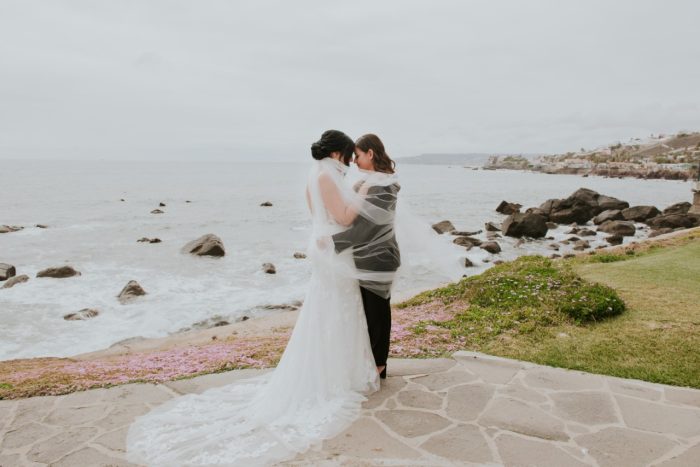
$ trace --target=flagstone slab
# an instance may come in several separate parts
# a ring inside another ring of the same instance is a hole
[[[700,443],[693,446],[681,453],[667,460],[655,465],[655,467],[698,467],[700,464]]]
[[[362,417],[349,428],[335,438],[325,441],[323,445],[324,450],[334,454],[365,459],[414,459],[420,457],[420,453],[414,449],[391,436],[373,419],[366,417]]]
[[[129,404],[127,405],[121,405],[113,407],[111,411],[103,418],[95,423],[95,425],[107,431],[113,430],[113,429],[131,424],[137,417],[146,413],[151,410],[146,404]]]
[[[492,401],[488,409],[478,420],[479,424],[483,426],[494,426],[506,430],[534,437],[551,440],[558,440],[567,441],[569,437],[562,422],[541,409],[533,407],[514,399],[498,397]]]
[[[13,429],[5,433],[1,442],[0,443],[0,449],[11,449],[26,446],[32,444],[40,439],[48,437],[58,432],[60,430],[55,427],[50,427],[37,422],[29,422],[29,423]]]
[[[577,444],[587,449],[589,453],[601,467],[636,467],[649,464],[663,455],[674,447],[675,443],[667,438],[659,435],[615,427],[609,427],[598,432],[579,436],[574,439]]]
[[[373,409],[380,406],[389,398],[393,396],[407,385],[406,380],[401,377],[387,377],[381,384],[381,390],[373,393],[369,395],[368,400],[363,403],[363,409]]]
[[[396,433],[404,437],[411,438],[422,436],[444,429],[452,423],[449,420],[435,413],[424,411],[400,409],[394,410],[383,410],[375,412],[375,416],[391,430]]]
[[[511,381],[510,383],[498,388],[497,391],[498,395],[504,396],[515,399],[518,399],[522,401],[536,403],[538,404],[546,402],[549,400],[545,395],[532,389],[527,388],[518,381]]]
[[[680,388],[666,387],[665,392],[666,400],[686,405],[694,406],[695,407],[700,408],[700,391],[692,389]]]
[[[521,362],[496,357],[486,356],[473,352],[456,352],[454,356],[460,366],[467,369],[472,373],[478,376],[485,382],[503,384],[507,383],[524,367]]]
[[[454,386],[478,380],[476,376],[465,371],[451,371],[447,372],[437,373],[411,378],[411,381],[422,385],[432,391],[442,390]]]
[[[447,371],[456,365],[456,361],[451,358],[419,359],[406,359],[390,358],[387,362],[387,376],[408,376],[424,374],[429,374]]]
[[[632,428],[659,433],[672,433],[685,438],[700,436],[700,409],[679,407],[646,402],[624,396],[615,396],[626,425]]]
[[[520,437],[515,435],[508,434],[504,434],[497,437],[495,441],[498,451],[503,462],[506,467],[526,466],[549,467],[582,467],[594,465],[582,461],[573,457],[562,449],[553,444],[529,438]]]
[[[45,419],[45,423],[58,426],[66,426],[66,427],[83,424],[95,421],[102,418],[109,412],[110,408],[108,405],[94,405],[96,406],[78,407],[64,407],[53,410]]]
[[[598,375],[594,375],[570,370],[538,367],[529,371],[523,380],[528,387],[559,391],[588,390],[594,390],[603,389],[603,378]]]
[[[452,460],[476,463],[485,463],[494,461],[487,439],[478,427],[474,425],[457,425],[430,438],[420,445],[421,448],[433,454]]]
[[[17,405],[15,415],[10,425],[11,428],[19,427],[33,421],[40,422],[46,417],[53,407],[55,402],[55,398],[48,396],[40,396],[16,401]]]
[[[95,427],[74,427],[63,430],[53,437],[34,443],[31,448],[26,454],[26,458],[32,461],[47,464],[57,460],[71,452],[78,446],[85,443],[96,435],[98,431]]]
[[[262,375],[271,370],[267,369],[263,370],[253,369],[244,369],[204,375],[193,378],[182,379],[163,383],[163,385],[171,389],[179,394],[189,394],[194,393],[199,394],[209,389],[224,386],[233,382],[251,378]]]
[[[140,467],[136,464],[133,464],[121,459],[109,456],[91,447],[84,447],[66,456],[54,463],[50,464],[51,467],[76,467],[80,466],[101,467]]]
[[[111,431],[100,436],[93,440],[93,443],[98,444],[114,451],[118,451],[125,452],[126,443],[126,439],[128,431],[128,426],[115,430]]]
[[[482,384],[468,384],[451,388],[447,394],[447,401],[446,414],[451,418],[462,421],[471,421],[476,419],[483,411],[493,396],[495,391],[495,387]]]
[[[663,390],[650,384],[640,384],[640,382],[626,380],[618,378],[608,378],[608,386],[612,392],[624,395],[655,401],[660,401],[663,395]]]
[[[618,418],[616,414],[613,400],[608,394],[601,392],[562,392],[549,395],[554,402],[554,414],[562,418],[584,424],[592,425],[614,423],[618,422]]]
[[[400,392],[397,397],[398,401],[403,405],[408,407],[415,408],[433,410],[437,410],[441,408],[443,404],[443,398],[433,393],[421,390],[405,390]]]
[[[20,455],[14,454],[16,455],[0,455],[0,466],[6,467],[14,466],[18,466],[22,465],[21,459]]]

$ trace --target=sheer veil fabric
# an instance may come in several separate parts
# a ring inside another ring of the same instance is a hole
[[[445,281],[457,279],[461,274],[454,251],[436,241],[436,235],[414,218],[397,211],[398,180],[392,175],[361,171],[353,174],[353,180],[346,179],[347,167],[335,160],[328,158],[312,163],[307,186],[312,212],[312,230],[307,249],[312,271],[302,308],[287,346],[277,367],[264,375],[170,400],[137,419],[130,427],[127,436],[127,460],[134,463],[156,466],[247,466],[268,465],[292,458],[323,440],[336,436],[358,418],[367,395],[379,389],[379,381],[371,349],[359,286],[359,282],[372,284],[375,293],[388,295],[397,272],[366,269],[357,266],[358,258],[381,261],[398,252],[384,252],[383,243],[396,235],[404,257],[398,275],[444,275]],[[363,219],[367,234],[361,246],[352,245],[338,254],[332,239],[350,228],[334,221],[324,203],[320,180],[327,181],[346,206]],[[363,254],[378,255],[378,258],[362,258]]]

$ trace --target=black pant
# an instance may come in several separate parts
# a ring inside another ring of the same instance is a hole
[[[368,328],[371,346],[376,365],[379,366],[385,366],[388,358],[390,341],[391,317],[390,298],[384,298],[362,287],[360,287]]]

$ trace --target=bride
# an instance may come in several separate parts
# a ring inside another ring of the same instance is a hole
[[[127,437],[127,458],[130,462],[152,466],[266,465],[291,458],[323,440],[336,436],[358,418],[365,396],[379,389],[379,376],[371,348],[358,280],[390,282],[392,273],[363,271],[360,279],[353,258],[353,247],[336,254],[331,237],[345,231],[358,215],[368,220],[385,236],[393,235],[394,211],[373,200],[368,188],[396,183],[395,175],[360,172],[360,188],[357,193],[345,180],[346,170],[354,150],[353,140],[340,131],[329,130],[311,147],[314,160],[308,180],[306,195],[312,218],[312,234],[306,252],[313,268],[304,302],[290,339],[277,367],[271,372],[197,394],[190,394],[170,400],[138,419],[130,426]]]

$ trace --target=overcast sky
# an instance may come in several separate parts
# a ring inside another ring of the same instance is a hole
[[[563,1],[437,1],[265,1],[114,1],[0,0],[0,158],[306,160],[310,144],[327,128],[341,129],[354,138],[371,131],[380,135],[394,158],[430,152],[509,152],[550,153],[597,146],[653,133],[700,130],[700,4],[697,0]]]

